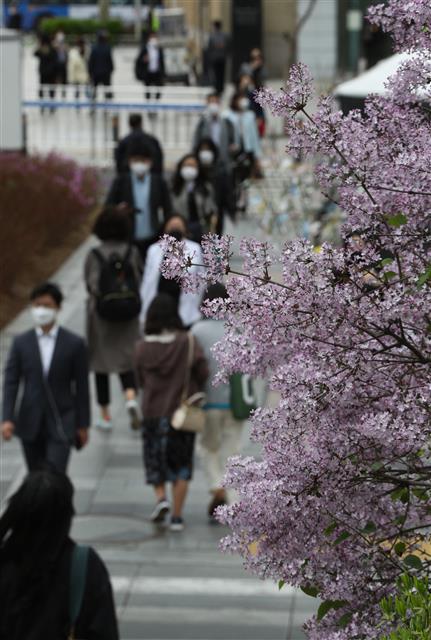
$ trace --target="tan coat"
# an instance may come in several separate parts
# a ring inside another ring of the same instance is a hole
[[[135,344],[139,338],[139,318],[122,322],[113,323],[105,320],[99,316],[96,310],[96,299],[98,292],[98,287],[100,271],[100,264],[96,256],[91,251],[87,257],[84,269],[84,275],[89,297],[87,301],[87,335],[90,363],[90,370],[102,373],[121,373],[132,370]],[[127,250],[127,244],[108,241],[101,244],[98,249],[106,259],[114,252],[124,256]],[[132,247],[130,260],[139,284],[142,276],[142,263],[140,255],[136,247]]]

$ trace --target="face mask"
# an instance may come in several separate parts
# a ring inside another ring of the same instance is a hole
[[[34,324],[38,327],[43,327],[48,325],[54,322],[56,318],[57,314],[56,310],[49,307],[39,306],[31,306],[31,313],[33,320]]]
[[[211,165],[214,159],[214,153],[210,150],[201,150],[199,153],[199,158],[202,164],[202,165],[207,166]]]
[[[220,111],[220,107],[218,103],[209,103],[207,108],[208,110],[209,115],[214,116],[218,115]]]
[[[148,42],[149,45],[155,47],[159,46],[158,45],[158,40],[155,38],[151,38]]]
[[[141,177],[145,175],[150,169],[150,164],[145,162],[134,162],[130,164],[130,168],[133,173],[137,176]]]
[[[196,179],[198,175],[198,171],[197,168],[189,166],[185,166],[181,168],[181,177],[186,181],[191,181]]]
[[[184,234],[182,230],[178,229],[174,229],[170,231],[168,235],[169,235],[179,241],[183,240],[184,238]]]
[[[247,110],[248,109],[250,104],[249,99],[244,97],[240,99],[238,104],[240,109],[243,111]]]

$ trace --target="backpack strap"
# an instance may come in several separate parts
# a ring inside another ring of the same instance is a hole
[[[70,575],[69,604],[69,613],[71,629],[69,638],[74,638],[74,628],[81,609],[84,592],[85,588],[89,550],[89,546],[81,546],[76,544],[72,553]]]

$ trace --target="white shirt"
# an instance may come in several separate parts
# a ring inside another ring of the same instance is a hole
[[[150,41],[147,46],[148,56],[149,60],[148,61],[148,68],[149,72],[153,72],[154,73],[159,71],[159,58],[160,54],[158,46],[153,44]]]
[[[211,118],[210,123],[211,138],[214,143],[218,146],[220,145],[221,129],[221,122],[219,118]]]
[[[36,329],[43,371],[45,375],[48,375],[52,360],[56,342],[59,329],[58,325],[54,325],[48,333],[43,332],[42,328],[38,327]]]

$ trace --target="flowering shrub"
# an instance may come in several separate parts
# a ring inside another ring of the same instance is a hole
[[[283,92],[260,91],[258,100],[287,121],[288,149],[319,160],[315,173],[323,193],[337,193],[337,200],[347,219],[343,228],[344,248],[323,245],[318,254],[305,239],[289,243],[278,256],[268,243],[249,240],[242,242],[243,270],[239,275],[230,270],[231,239],[207,237],[203,253],[209,282],[230,274],[227,284],[230,299],[210,302],[205,313],[226,318],[227,334],[216,350],[224,377],[236,371],[271,376],[271,387],[281,393],[276,409],[257,409],[253,421],[253,436],[262,446],[262,460],[232,458],[226,481],[239,492],[239,502],[219,511],[220,518],[231,527],[231,535],[222,542],[223,548],[241,553],[247,566],[260,575],[301,587],[306,593],[322,600],[316,616],[305,625],[310,640],[372,640],[391,632],[391,620],[383,620],[379,602],[395,593],[397,578],[407,571],[421,578],[431,573],[431,558],[424,543],[430,539],[431,511],[430,421],[431,361],[431,123],[429,118],[431,63],[430,50],[431,6],[428,0],[391,0],[385,7],[374,8],[371,19],[393,33],[397,46],[418,52],[412,60],[405,62],[389,84],[387,97],[369,97],[363,114],[356,110],[343,117],[328,97],[321,97],[314,115],[307,110],[313,90],[306,66],[295,67]],[[187,287],[196,287],[203,273],[189,277],[181,246],[167,239],[164,275],[171,273]],[[271,274],[274,267],[283,274],[277,282]]]
[[[0,271],[0,290],[3,294],[12,293],[19,278],[42,253],[60,245],[66,240],[69,233],[79,227],[94,207],[98,196],[97,176],[92,170],[81,167],[74,162],[54,154],[46,156],[26,156],[16,153],[0,153],[0,199],[1,251],[2,267]]]

